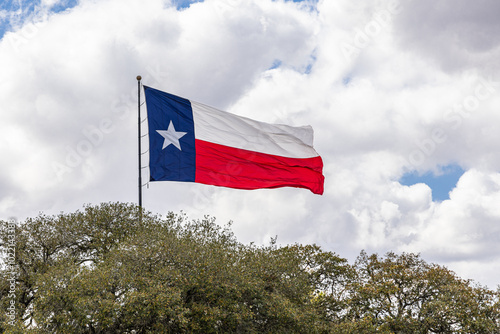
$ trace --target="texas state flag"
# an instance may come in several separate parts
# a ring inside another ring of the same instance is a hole
[[[294,127],[285,125],[264,123],[229,113],[149,87],[144,86],[148,116],[150,155],[150,181],[176,181],[193,182],[240,189],[250,189],[288,187],[306,188],[317,194],[322,194],[324,188],[323,161],[313,147],[313,131],[310,126]]]

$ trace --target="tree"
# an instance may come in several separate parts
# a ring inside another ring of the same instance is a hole
[[[43,333],[151,333],[217,333],[240,332],[248,333],[319,332],[325,325],[319,314],[312,294],[319,289],[320,271],[327,277],[334,267],[340,274],[348,262],[331,253],[321,251],[320,247],[296,245],[278,248],[274,242],[267,246],[243,245],[236,240],[229,227],[219,227],[210,216],[200,221],[188,221],[184,215],[169,214],[163,218],[141,211],[133,205],[115,203],[84,207],[84,211],[50,217],[43,215],[20,224],[17,233],[17,262],[19,269],[17,300],[19,318],[18,324],[24,332]],[[14,332],[4,321],[4,330]],[[5,240],[6,234],[2,232],[0,240]],[[2,292],[7,288],[2,283]]]
[[[44,304],[39,301],[40,297],[49,286],[46,281],[51,277],[54,282],[63,286],[65,279],[70,279],[102,261],[110,250],[126,238],[128,234],[137,231],[139,210],[132,205],[104,204],[99,207],[87,206],[84,212],[79,212],[51,217],[42,214],[36,218],[27,219],[24,223],[16,227],[15,236],[15,245],[17,284],[15,305],[18,317],[16,325],[22,327],[27,324],[28,329],[34,325],[40,309]],[[3,279],[0,284],[2,295],[0,303],[3,307],[10,300],[3,298],[8,290],[7,280],[8,272],[4,267],[1,273]],[[2,228],[0,232],[0,246],[4,248],[9,239],[8,222],[2,222]]]
[[[500,328],[500,316],[499,301],[500,291],[494,292],[475,284],[471,281],[459,278],[451,271],[439,265],[426,263],[419,255],[404,253],[399,255],[389,252],[384,259],[376,254],[369,256],[363,251],[356,261],[355,267],[357,274],[356,278],[349,283],[349,299],[346,319],[356,324],[379,332],[396,333],[496,333]]]
[[[268,246],[244,245],[238,242],[228,225],[220,227],[211,216],[200,220],[189,221],[184,214],[169,213],[166,217],[156,216],[131,204],[105,203],[98,206],[86,206],[82,211],[54,216],[39,215],[15,226],[2,221],[0,232],[0,247],[5,249],[15,235],[15,251],[16,291],[12,294],[10,277],[13,268],[3,266],[0,272],[0,306],[5,311],[13,302],[17,311],[14,323],[5,312],[0,312],[0,332],[12,333],[379,333],[499,333],[499,291],[495,292],[462,279],[443,267],[423,261],[419,255],[388,253],[385,258],[362,252],[353,266],[334,253],[323,251],[318,245],[298,245],[278,246],[274,238]]]

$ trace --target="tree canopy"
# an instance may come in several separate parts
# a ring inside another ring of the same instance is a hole
[[[220,227],[211,216],[200,220],[188,220],[185,215],[169,213],[165,218],[146,212],[132,204],[106,203],[96,206],[87,206],[81,211],[53,216],[40,215],[16,225],[14,232],[10,223],[3,220],[0,232],[0,246],[6,251],[15,235],[15,266],[2,266],[0,273],[0,332],[11,333],[330,333],[500,333],[500,290],[495,291],[458,277],[445,267],[427,263],[417,254],[402,254],[388,253],[384,256],[362,252],[354,264],[334,253],[322,250],[318,245],[296,245],[278,246],[275,239],[268,246],[246,245],[238,242],[228,225]],[[8,307],[15,307],[15,317],[9,316]],[[12,288],[12,272],[16,273],[14,294]]]

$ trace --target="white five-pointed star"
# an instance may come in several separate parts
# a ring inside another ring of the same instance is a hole
[[[163,145],[162,150],[169,146],[171,144],[172,144],[177,147],[181,152],[182,150],[179,141],[179,139],[183,137],[187,132],[177,132],[174,127],[172,122],[171,120],[169,125],[168,130],[156,130],[159,134],[165,138]]]

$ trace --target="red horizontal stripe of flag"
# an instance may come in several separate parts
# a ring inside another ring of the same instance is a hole
[[[309,158],[291,158],[272,155],[235,148],[195,139],[196,159],[196,171],[195,182],[204,184],[228,187],[240,189],[248,189],[288,187],[306,188],[317,194],[323,194],[324,177],[322,173],[323,163],[320,156]]]

